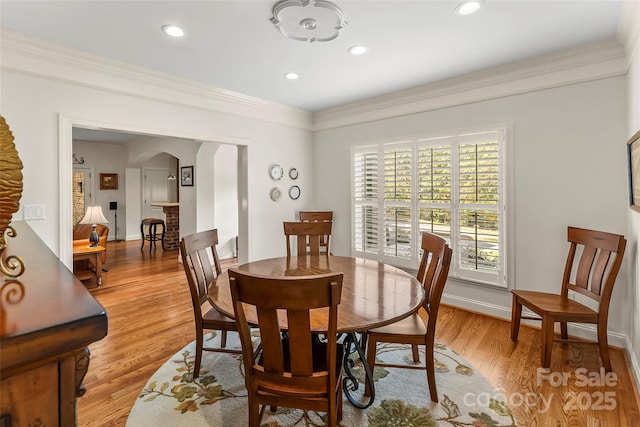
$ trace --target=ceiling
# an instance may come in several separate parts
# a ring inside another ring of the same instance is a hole
[[[298,41],[284,36],[272,23],[274,1],[223,0],[205,1],[107,1],[101,0],[67,1],[0,0],[0,26],[13,31],[246,95],[314,112],[375,96],[434,82],[484,69],[614,37],[620,20],[622,0],[570,0],[484,0],[479,11],[471,16],[458,16],[453,10],[462,0],[367,1],[363,0],[335,0],[347,22],[332,41]],[[186,31],[185,38],[172,39],[160,31],[163,24],[178,24]],[[308,10],[319,9],[320,0],[309,0],[307,8],[297,6],[295,26]],[[369,52],[355,57],[347,52],[348,48],[358,44],[367,45]],[[287,80],[283,76],[293,70],[301,76],[296,80]]]

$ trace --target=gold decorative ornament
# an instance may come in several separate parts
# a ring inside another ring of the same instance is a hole
[[[14,305],[20,303],[24,297],[25,293],[24,285],[20,281],[14,280],[9,280],[4,282],[0,288],[0,336],[5,336],[15,332],[16,328],[15,322],[11,322],[9,321],[5,307],[8,305]]]
[[[22,180],[22,171],[23,165],[19,157],[15,147],[13,135],[4,117],[0,115],[0,271],[5,275],[11,278],[17,278],[24,273],[25,268],[24,263],[21,258],[15,255],[6,256],[5,251],[7,247],[6,237],[15,237],[17,233],[14,228],[10,226],[12,215],[19,210],[22,191],[23,187]]]

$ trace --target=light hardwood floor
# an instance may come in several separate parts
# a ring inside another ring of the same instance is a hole
[[[158,249],[149,253],[147,245],[141,252],[140,241],[108,242],[108,257],[102,287],[90,290],[108,312],[109,330],[107,337],[91,345],[91,363],[85,381],[87,392],[78,402],[78,426],[124,426],[130,409],[148,378],[171,356],[194,339],[193,315],[186,278],[178,261],[178,252]],[[539,381],[540,337],[538,330],[522,325],[518,344],[511,343],[509,336],[509,322],[445,305],[440,312],[436,334],[438,340],[453,349],[467,360],[496,387],[496,393],[505,396],[521,426],[616,426],[627,427],[640,426],[640,414],[637,394],[625,352],[620,349],[612,349],[612,364],[617,377],[613,386],[596,385],[578,386],[585,376],[601,370],[597,347],[592,344],[554,344],[550,377]],[[228,268],[235,260],[223,261],[223,268]],[[560,379],[563,372],[567,377],[567,382]],[[587,372],[576,371],[581,366]]]

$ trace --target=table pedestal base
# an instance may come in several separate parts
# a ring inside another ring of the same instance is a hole
[[[343,379],[343,392],[351,404],[356,407],[361,409],[365,409],[372,405],[375,399],[375,390],[373,376],[366,359],[366,356],[362,344],[362,340],[359,341],[355,333],[347,333],[343,341],[344,353],[343,367],[346,375]],[[362,364],[365,374],[365,380],[368,384],[371,391],[370,396],[364,396],[364,393],[361,398],[357,398],[353,392],[357,391],[359,387],[358,381],[352,371],[355,364],[354,359],[349,357],[355,351]],[[363,398],[369,399],[362,403]]]

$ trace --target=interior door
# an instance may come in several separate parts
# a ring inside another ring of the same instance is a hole
[[[87,207],[91,205],[92,201],[92,193],[93,189],[92,180],[92,172],[91,168],[73,167],[72,184],[73,217],[73,225],[77,224],[84,216]]]
[[[162,207],[156,207],[150,205],[153,203],[166,203],[169,199],[169,182],[168,177],[171,172],[169,169],[144,169],[144,178],[143,183],[144,189],[143,218],[165,218]]]

